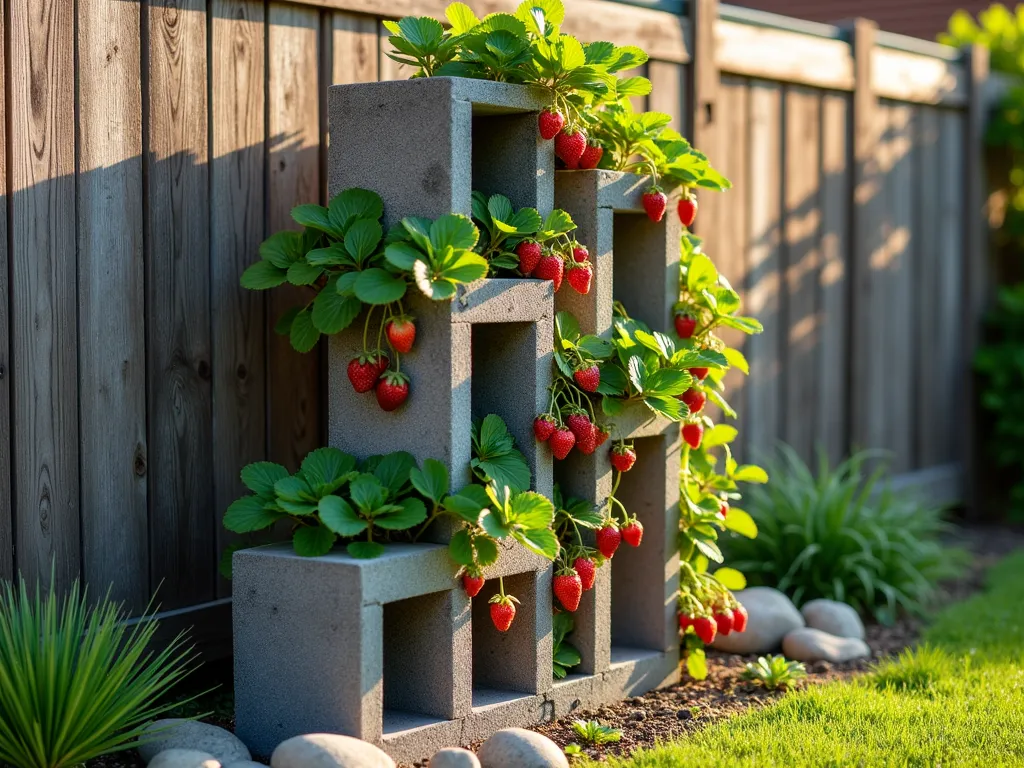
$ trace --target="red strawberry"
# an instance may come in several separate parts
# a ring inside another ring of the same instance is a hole
[[[667,197],[663,191],[656,187],[652,187],[650,191],[646,192],[642,197],[642,204],[650,220],[654,222],[660,222],[664,215],[667,205]]]
[[[408,376],[396,371],[387,371],[376,384],[376,396],[378,403],[382,410],[390,412],[398,408],[406,401],[409,391]]]
[[[585,413],[573,413],[566,418],[566,425],[574,436],[577,442],[592,433],[594,428],[588,417]]]
[[[511,596],[504,596],[497,594],[491,598],[490,611],[491,620],[495,627],[500,632],[507,632],[509,629],[516,615],[516,610],[514,600]]]
[[[538,118],[538,126],[541,137],[545,140],[549,140],[555,137],[561,130],[564,125],[564,118],[561,113],[555,110],[545,109],[540,114]]]
[[[587,295],[590,292],[593,273],[589,264],[579,264],[570,268],[567,275],[567,279],[572,288],[577,292],[583,295]]]
[[[578,263],[582,263],[589,260],[589,251],[585,246],[577,242],[572,245],[572,252],[573,260]]]
[[[714,617],[717,627],[717,633],[726,636],[730,634],[733,628],[734,619],[732,611],[727,608],[715,614]]]
[[[553,584],[553,590],[555,595],[566,610],[573,613],[578,609],[583,589],[581,578],[574,569],[566,569],[554,577]]]
[[[555,155],[568,165],[577,166],[586,148],[586,136],[581,130],[571,134],[563,130],[555,138]]]
[[[373,389],[381,375],[379,367],[380,358],[371,357],[364,354],[352,359],[348,365],[347,374],[354,389],[358,393],[364,393]]]
[[[698,380],[703,380],[708,375],[709,368],[705,367],[697,367],[693,368],[689,368],[688,372]]]
[[[519,270],[524,275],[529,275],[536,268],[542,257],[542,250],[540,244],[535,241],[525,240],[517,244],[516,252],[519,257]]]
[[[694,619],[695,617],[680,613],[678,617],[679,626],[684,634],[688,628],[693,625]]]
[[[683,339],[688,339],[692,337],[696,327],[697,322],[695,318],[687,314],[677,314],[674,319],[674,323],[677,334]]]
[[[640,546],[643,535],[643,526],[638,520],[634,519],[621,528],[622,539],[629,545],[635,548]]]
[[[554,432],[557,427],[557,422],[551,414],[542,414],[535,419],[534,424],[534,432],[537,440],[541,442],[547,441]]]
[[[586,366],[581,366],[574,371],[574,379],[582,390],[589,392],[596,392],[600,383],[600,372],[596,364]]]
[[[684,227],[690,228],[694,222],[698,209],[697,199],[688,193],[680,199],[677,206],[677,210],[679,218]]]
[[[634,449],[630,446],[621,443],[616,445],[612,448],[610,460],[614,468],[620,472],[628,472],[634,465],[637,457]]]
[[[378,353],[376,360],[376,365],[378,376],[383,375],[388,369],[390,365],[390,359],[386,355]]]
[[[748,619],[748,614],[743,605],[739,604],[732,610],[733,616],[733,623],[732,630],[738,633],[742,633],[746,630]]]
[[[715,639],[717,632],[717,625],[713,618],[701,616],[694,618],[692,625],[699,639],[706,645],[711,644]]]
[[[596,532],[596,544],[598,549],[605,558],[611,559],[614,555],[620,544],[622,539],[622,535],[617,526],[613,522],[608,522]]]
[[[552,453],[555,458],[560,460],[565,459],[575,444],[576,438],[571,430],[563,428],[557,428],[548,440]]]
[[[729,510],[729,506],[727,502],[722,501],[717,515],[723,523],[727,518]]]
[[[386,334],[391,345],[398,353],[407,353],[411,351],[415,340],[416,332],[416,327],[411,318],[404,316],[400,316],[389,321],[386,326]]]
[[[485,581],[483,577],[479,575],[472,575],[468,572],[465,572],[462,577],[462,584],[467,595],[471,598],[476,596],[481,590],[484,585]]]
[[[699,389],[691,387],[682,394],[678,396],[680,400],[686,404],[691,415],[698,413],[703,409],[706,401],[706,395]]]
[[[595,432],[596,446],[599,447],[605,443],[610,438],[610,433],[602,427],[595,425]]]
[[[577,437],[576,446],[583,454],[588,455],[593,454],[597,447],[596,427],[591,424],[591,428],[583,433],[582,435]]]
[[[533,277],[540,279],[551,280],[554,284],[554,291],[557,292],[560,288],[562,283],[564,271],[564,264],[561,258],[552,254],[550,254],[542,257],[533,271]]]
[[[604,148],[599,145],[588,143],[578,163],[578,168],[588,170],[596,168],[602,157]]]
[[[681,433],[684,440],[692,449],[698,449],[701,443],[703,434],[703,426],[699,423],[687,423],[682,426]]]
[[[596,567],[594,561],[587,557],[579,557],[575,559],[573,566],[580,579],[583,591],[587,591],[593,588],[596,578]]]

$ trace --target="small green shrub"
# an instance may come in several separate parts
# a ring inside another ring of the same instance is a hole
[[[621,730],[602,724],[596,720],[585,721],[577,720],[572,723],[572,728],[584,743],[599,746],[620,741],[622,736]]]
[[[757,661],[747,663],[742,674],[743,679],[763,685],[767,690],[771,691],[796,687],[806,676],[806,668],[801,662],[788,660],[783,655],[770,655],[766,657],[759,657]]]
[[[23,768],[70,768],[98,756],[135,747],[146,723],[182,702],[165,702],[161,697],[194,669],[194,657],[181,634],[157,654],[147,650],[158,625],[146,617],[129,627],[120,606],[106,599],[91,607],[76,581],[66,595],[59,599],[51,587],[46,597],[30,596],[23,578],[16,587],[8,582],[0,586],[0,762]]]
[[[744,572],[750,585],[773,586],[790,595],[798,605],[817,597],[842,601],[886,624],[893,621],[900,610],[920,614],[934,597],[937,582],[958,572],[964,553],[940,545],[938,536],[948,529],[940,509],[921,504],[906,494],[894,492],[883,482],[884,465],[867,476],[865,464],[878,456],[861,451],[832,469],[824,456],[820,457],[817,475],[786,445],[768,468],[772,483],[750,488],[747,509],[760,531],[756,539],[733,537],[722,547],[734,567]]]

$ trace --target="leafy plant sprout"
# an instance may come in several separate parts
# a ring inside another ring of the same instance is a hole
[[[781,655],[760,656],[756,662],[748,662],[742,674],[743,679],[760,684],[770,691],[793,688],[800,684],[807,674],[805,666],[800,662],[787,659]]]
[[[574,731],[584,743],[599,746],[620,741],[622,736],[621,730],[603,724],[596,720],[575,720],[572,725]]]

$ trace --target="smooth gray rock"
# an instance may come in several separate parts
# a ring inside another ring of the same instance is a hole
[[[182,749],[168,749],[158,753],[148,762],[149,768],[221,768],[221,763],[214,757],[208,753],[196,750]]]
[[[439,751],[431,757],[428,764],[428,768],[481,768],[481,763],[475,754],[469,750],[458,748],[447,748]]]
[[[714,649],[730,653],[745,654],[761,654],[777,650],[782,640],[790,631],[804,626],[804,618],[789,598],[781,592],[773,588],[765,587],[754,587],[734,593],[736,598],[748,611],[748,623],[745,632],[717,636],[712,646]]]
[[[799,661],[809,662],[822,660],[835,663],[870,657],[871,650],[862,639],[838,637],[814,628],[798,628],[787,634],[782,643],[783,652],[786,657]]]
[[[240,761],[225,765],[222,768],[268,768],[263,764],[252,761]]]
[[[271,758],[271,768],[395,768],[395,763],[388,755],[372,744],[344,735],[319,733],[297,736],[283,742],[275,749]]]
[[[168,750],[191,750],[200,751],[211,755],[222,764],[251,760],[251,754],[243,742],[230,731],[208,723],[176,718],[156,720],[147,727],[141,739],[146,740],[150,734],[154,734],[153,740],[138,747],[140,757],[148,763],[159,753]]]
[[[802,607],[801,612],[808,627],[820,630],[838,637],[865,639],[865,627],[860,617],[852,607],[844,603],[826,599],[816,599],[808,602]]]
[[[497,732],[483,743],[478,754],[482,768],[568,768],[568,760],[562,750],[551,740],[536,732],[518,728],[509,728]]]

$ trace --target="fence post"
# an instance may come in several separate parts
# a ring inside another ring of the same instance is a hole
[[[693,144],[710,157],[715,157],[715,146],[717,110],[717,97],[720,78],[715,59],[715,47],[714,30],[718,15],[718,0],[688,0],[691,37],[690,87],[689,114],[690,140]]]
[[[981,339],[982,318],[990,302],[994,285],[993,272],[988,244],[987,194],[985,176],[984,137],[988,115],[984,92],[989,73],[989,50],[983,46],[976,44],[963,49],[964,69],[968,84],[968,100],[964,138],[964,206],[965,216],[962,285],[966,325],[964,373],[964,401],[970,405],[961,412],[967,416],[963,431],[961,460],[964,468],[964,500],[969,516],[974,517],[980,515],[982,496],[978,479],[979,467],[977,426],[980,410],[977,405],[972,359]]]
[[[848,369],[847,392],[855,391],[852,378],[860,371],[856,361],[866,359],[869,346],[873,343],[871,319],[863,302],[858,299],[863,296],[869,273],[873,244],[872,229],[877,223],[872,221],[873,211],[872,199],[877,195],[879,182],[876,161],[878,143],[877,116],[878,100],[872,85],[872,56],[878,24],[866,19],[858,18],[839,23],[849,36],[854,65],[854,87],[850,113],[852,122],[850,131],[852,164],[849,242],[849,303],[852,321],[848,325],[850,358]],[[868,423],[867,409],[874,405],[863,398],[852,398],[848,407],[846,433],[850,439],[849,451],[863,446],[863,426]]]

